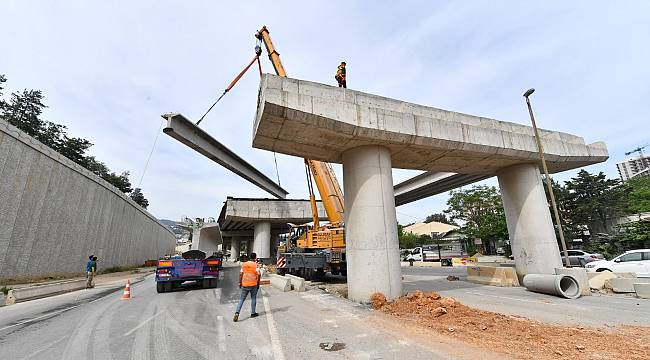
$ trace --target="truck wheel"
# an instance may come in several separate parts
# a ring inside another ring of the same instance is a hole
[[[169,292],[171,291],[173,287],[171,282],[166,282],[162,284],[164,285],[163,292]]]
[[[286,274],[286,269],[282,268],[279,268],[276,270],[277,274],[282,276]]]
[[[156,285],[156,287],[157,293],[161,293],[165,292],[164,285],[165,284],[161,282],[157,282]]]
[[[210,287],[213,288],[217,288],[218,284],[218,279],[214,278],[216,279],[211,279],[210,282]]]
[[[210,286],[210,279],[205,279],[200,281],[200,284],[203,289],[208,289]]]
[[[332,268],[331,270],[331,274],[334,275],[339,275],[340,273],[340,269],[338,268]]]
[[[347,269],[341,269],[340,272],[341,275],[345,277],[347,277]]]

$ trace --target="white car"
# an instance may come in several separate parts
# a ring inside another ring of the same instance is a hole
[[[638,277],[650,277],[650,249],[629,250],[623,254],[618,256],[611,260],[599,260],[587,263],[585,266],[587,272],[597,272],[608,271],[617,273],[624,272],[636,273]]]

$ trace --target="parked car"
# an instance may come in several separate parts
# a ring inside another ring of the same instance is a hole
[[[569,259],[571,266],[577,266],[584,267],[588,263],[599,260],[603,260],[605,259],[602,254],[594,253],[589,253],[582,250],[568,250]],[[560,254],[563,265],[565,262],[564,255],[562,251]]]
[[[593,261],[585,265],[587,272],[600,272],[604,271],[619,272],[628,272],[635,273],[639,277],[650,277],[650,249],[640,249],[636,250],[630,250],[616,257],[610,261],[604,260]]]

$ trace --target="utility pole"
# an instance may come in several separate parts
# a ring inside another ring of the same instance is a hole
[[[529,97],[536,89],[531,88],[522,95],[525,97],[536,139],[538,150],[545,176],[545,180],[550,197],[555,219],[557,225],[563,252],[566,267],[570,267],[570,261],[565,240],[560,218],[555,199],[550,176],[547,167],[544,155],[543,145],[542,145],[537,127]]]

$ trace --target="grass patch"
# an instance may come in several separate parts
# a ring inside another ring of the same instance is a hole
[[[139,268],[143,266],[140,265],[133,265],[129,266],[115,266],[107,268],[103,270],[100,270],[99,274],[104,274],[120,272],[131,271]]]
[[[10,288],[6,286],[2,286],[4,287],[0,288],[0,291],[6,296],[11,289],[12,288]]]

